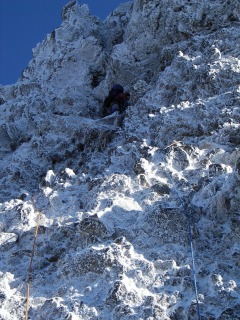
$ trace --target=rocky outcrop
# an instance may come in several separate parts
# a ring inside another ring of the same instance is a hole
[[[63,8],[61,26],[45,38],[33,51],[33,57],[17,84],[0,88],[0,153],[1,157],[0,240],[1,261],[0,284],[0,318],[6,320],[24,318],[28,271],[37,219],[40,213],[39,229],[32,268],[29,313],[30,319],[177,319],[186,320],[199,318],[198,307],[202,319],[222,320],[237,319],[239,312],[239,185],[240,181],[239,120],[240,77],[239,58],[240,9],[238,1],[150,1],[137,0],[120,5],[104,22],[92,16],[86,6],[72,1]],[[114,82],[121,82],[131,94],[131,105],[127,111],[121,127],[115,115],[102,119],[100,115],[102,99]],[[195,271],[191,258],[195,257]]]

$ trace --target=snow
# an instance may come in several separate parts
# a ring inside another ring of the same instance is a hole
[[[63,24],[33,49],[33,57],[18,83],[0,88],[1,117],[0,124],[1,185],[0,210],[0,302],[0,318],[4,320],[24,319],[25,315],[28,271],[38,216],[40,220],[31,273],[29,305],[29,319],[83,319],[180,320],[198,319],[193,275],[196,271],[198,297],[201,319],[238,319],[240,311],[239,266],[240,248],[239,235],[240,131],[239,124],[240,78],[239,49],[240,17],[238,1],[225,2],[219,1],[150,1],[136,0],[121,5],[103,22],[89,13],[88,7],[73,1],[63,8]],[[112,85],[117,82],[123,84],[125,89],[131,93],[131,103],[120,128],[117,113],[105,118],[100,117],[102,101]],[[192,253],[195,259],[195,271],[192,265]],[[193,240],[189,244],[189,231]]]

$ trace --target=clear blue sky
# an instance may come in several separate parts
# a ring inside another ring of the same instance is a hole
[[[50,33],[61,24],[61,13],[63,6],[71,1],[65,0],[0,0],[0,84],[5,85],[15,83],[20,76],[22,71],[28,64],[32,57],[32,48],[34,48],[38,42],[40,42],[44,39],[46,35]],[[78,0],[79,5],[85,3],[89,5],[90,12],[104,20],[111,11],[112,11],[121,3],[130,1],[122,0]]]

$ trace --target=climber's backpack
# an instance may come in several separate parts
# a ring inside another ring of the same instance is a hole
[[[109,96],[115,97],[118,95],[116,94],[122,93],[124,92],[124,88],[120,85],[118,84],[114,84],[109,93]]]

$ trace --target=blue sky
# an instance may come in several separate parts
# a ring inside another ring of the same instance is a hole
[[[61,24],[61,13],[63,6],[69,2],[68,0],[0,0],[0,84],[5,85],[15,83],[20,76],[22,71],[28,64],[32,57],[32,48],[34,48],[38,42],[42,41],[48,33],[50,33]],[[90,12],[104,20],[108,14],[112,11],[121,3],[129,1],[121,0],[78,0],[79,4],[85,3],[89,5]]]

